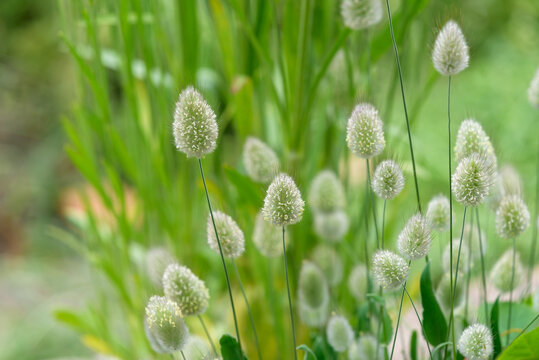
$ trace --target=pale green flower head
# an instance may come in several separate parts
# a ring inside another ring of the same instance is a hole
[[[228,215],[219,211],[214,211],[213,215],[223,254],[224,257],[229,258],[237,258],[245,251],[245,243],[244,234],[235,221]],[[207,220],[207,238],[210,248],[215,252],[219,254],[219,246],[210,213]]]
[[[427,209],[426,218],[431,230],[439,232],[444,232],[448,230],[450,225],[450,206],[449,199],[444,195],[441,194],[434,197],[429,201]]]
[[[349,222],[348,217],[344,211],[340,210],[338,210],[331,212],[327,213],[321,212],[315,212],[314,217],[314,229],[315,233],[323,239],[327,240],[330,242],[339,242],[345,236],[348,231],[349,227]]]
[[[382,4],[380,0],[343,0],[341,3],[341,13],[345,26],[351,29],[356,30],[364,29],[375,25],[381,21],[383,14]]]
[[[363,264],[357,264],[351,271],[348,277],[348,288],[353,297],[359,302],[365,299],[368,291],[367,274],[366,266]]]
[[[193,360],[214,360],[215,356],[205,340],[199,336],[195,335],[190,335],[184,347],[183,352],[186,359]]]
[[[197,277],[189,268],[176,264],[172,264],[167,267],[163,276],[163,285],[165,296],[175,302],[181,310],[183,316],[199,315],[205,312],[209,302],[209,291],[204,282]]]
[[[438,34],[436,38],[432,55],[433,63],[436,70],[441,74],[447,76],[455,75],[468,67],[469,59],[469,49],[461,29],[455,21],[449,20],[444,26]]]
[[[493,285],[501,292],[508,292],[515,289],[522,281],[524,277],[524,269],[521,262],[519,253],[514,254],[515,256],[515,267],[513,285],[511,283],[513,260],[513,250],[509,249],[503,254],[493,267],[490,273],[490,279]]]
[[[397,241],[397,247],[402,256],[409,260],[415,260],[426,256],[428,253],[432,239],[428,224],[425,218],[419,213],[417,213],[409,219],[404,228],[399,235]]]
[[[477,323],[469,326],[464,330],[459,339],[458,344],[458,350],[469,360],[488,360],[492,354],[493,350],[493,341],[490,329],[485,325]]]
[[[528,89],[528,98],[531,105],[539,109],[539,67],[536,71]]]
[[[380,154],[385,147],[385,142],[383,128],[383,124],[377,109],[372,105],[368,103],[359,103],[354,109],[348,121],[347,128],[347,135],[346,139],[348,147],[352,153],[359,157],[368,159]]]
[[[530,221],[530,215],[527,206],[519,196],[513,195],[503,197],[496,212],[496,229],[497,233],[501,238],[508,239],[516,238],[517,237],[528,228]]]
[[[503,195],[505,196],[510,195],[514,195],[522,197],[523,191],[522,181],[519,174],[513,166],[509,165],[504,165],[500,171],[501,186],[503,190]]]
[[[321,270],[313,263],[308,261],[304,261],[300,271],[298,287],[298,305],[299,315],[303,323],[312,327],[323,327],[327,320],[329,309],[329,289],[327,281]]]
[[[481,154],[490,160],[496,168],[497,160],[494,149],[488,136],[483,129],[480,123],[472,119],[467,119],[462,122],[458,131],[454,150],[455,154],[455,159],[458,163],[467,157],[475,153]]]
[[[394,160],[385,160],[378,165],[373,175],[372,184],[372,188],[377,196],[383,199],[391,199],[397,196],[402,190],[404,186],[404,177],[400,167]]]
[[[189,157],[201,158],[205,155],[214,151],[217,145],[218,129],[216,119],[216,115],[206,101],[198,91],[192,87],[188,87],[181,92],[174,113],[173,131],[176,147],[179,151],[183,152]]]
[[[345,205],[345,192],[342,184],[334,172],[330,170],[324,170],[319,172],[312,181],[309,191],[308,199],[308,203],[315,211],[322,212],[331,212],[342,209]]]
[[[474,153],[463,159],[458,165],[452,177],[452,191],[457,201],[465,206],[478,207],[488,195],[494,181],[495,169],[494,164],[486,157],[477,153]]]
[[[146,267],[148,276],[150,280],[156,287],[161,288],[162,286],[162,282],[163,274],[167,266],[175,262],[174,257],[164,248],[160,247],[156,247],[148,250],[146,254]]]
[[[324,327],[327,322],[329,315],[329,303],[325,303],[325,304],[317,308],[312,308],[303,302],[298,300],[298,313],[300,319],[306,326],[316,328],[320,328]]]
[[[384,349],[382,345],[377,342],[375,337],[369,334],[364,334],[366,335],[361,335],[358,339],[351,344],[348,350],[348,360],[373,360],[377,358],[380,360],[384,360]],[[378,349],[378,355],[377,352],[377,347]]]
[[[301,220],[304,208],[304,202],[301,197],[301,194],[293,179],[287,174],[282,173],[275,177],[275,178],[268,188],[262,211],[264,215],[265,220],[269,221],[276,226],[284,226],[294,224]]]
[[[254,137],[248,137],[244,145],[243,152],[243,162],[248,176],[256,182],[269,183],[278,172],[280,164],[277,156],[271,148],[259,139]]]
[[[373,256],[373,272],[377,283],[385,289],[392,290],[398,289],[406,280],[409,272],[409,267],[405,259],[394,253],[388,250],[378,250]]]
[[[253,241],[256,247],[260,252],[263,255],[267,257],[276,257],[283,254],[282,235],[282,228],[276,226],[271,223],[264,220],[263,213],[259,212],[256,218],[253,233]],[[285,239],[289,238],[288,233]]]
[[[331,286],[335,286],[339,284],[343,277],[343,264],[339,255],[333,248],[326,245],[321,244],[316,246],[313,250],[311,257],[313,261],[320,269]]]
[[[152,296],[147,304],[145,312],[146,316],[147,333],[150,343],[155,350],[162,353],[171,353],[176,352],[182,349],[189,335],[188,330],[182,317],[182,313],[178,305],[173,301],[164,297],[158,296]]]
[[[345,352],[352,343],[354,339],[354,334],[353,330],[348,321],[344,316],[337,315],[333,315],[329,320],[326,329],[326,334],[328,342],[333,349],[337,352]]]

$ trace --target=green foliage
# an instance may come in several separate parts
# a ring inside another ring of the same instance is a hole
[[[431,280],[430,271],[430,263],[427,263],[422,273],[420,283],[421,297],[423,308],[423,325],[427,341],[433,345],[438,345],[445,341],[446,341],[447,331],[447,323],[435,296]]]
[[[219,341],[221,349],[221,353],[224,360],[247,360],[247,357],[243,353],[236,339],[229,335],[226,334],[221,337]]]
[[[531,360],[539,358],[539,348],[537,345],[539,342],[539,328],[536,329],[528,333],[522,335],[517,338],[498,358],[498,360]]]

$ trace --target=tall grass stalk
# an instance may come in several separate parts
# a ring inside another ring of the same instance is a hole
[[[215,356],[218,356],[218,353],[214,343],[209,332],[205,323],[201,315],[197,315],[198,318],[204,331],[210,345]]]
[[[298,360],[297,359],[297,350],[296,341],[295,328],[293,312],[293,308],[291,298],[290,287],[289,282],[287,262],[286,252],[285,235],[285,225],[282,228],[282,238],[283,250],[284,266],[287,289],[288,300],[290,316],[293,342],[294,359]]]
[[[478,207],[475,208],[476,214],[477,228],[478,234],[480,254],[481,264],[481,276],[483,291],[483,301],[484,305],[485,317],[487,323],[490,328],[490,322],[487,298],[486,274],[485,269],[484,253],[481,235],[481,230],[479,212]]]
[[[231,305],[234,320],[235,328],[238,344],[241,350],[241,342],[235,308],[229,277],[225,259],[223,253],[221,244],[215,222],[206,183],[203,169],[200,157],[198,160],[201,176],[203,183],[208,206],[215,234],[219,248],[220,255],[225,274]]]
[[[384,325],[383,318],[383,308],[381,304],[380,306],[380,315],[377,333],[376,342],[376,349],[378,349],[379,343],[380,333]],[[384,248],[385,220],[385,216],[387,199],[384,199],[384,203],[382,217],[382,227],[381,232],[382,230],[381,239],[381,247],[382,251]],[[382,296],[383,291],[381,285],[379,288],[379,295]],[[377,350],[376,352],[376,360],[378,360],[378,356],[379,352]]]
[[[468,270],[466,274],[466,282],[465,295],[464,318],[467,319],[468,317],[469,295],[470,282],[471,278],[471,271],[470,271],[472,264],[472,250],[473,232],[474,218],[474,214],[472,211],[470,218],[470,227],[471,231],[470,231],[466,240],[469,254],[467,261],[467,268]]]
[[[394,359],[393,358],[396,342],[399,328],[401,315],[402,311],[403,301],[405,292],[406,282],[407,284],[406,280],[403,285],[399,307],[399,309],[396,326],[395,328],[395,332],[393,340],[392,348],[390,356],[390,360]],[[410,261],[409,264],[411,263]]]
[[[507,331],[507,340],[506,344],[509,345],[510,339],[510,335],[512,316],[512,307],[513,297],[514,277],[515,273],[516,251],[516,240],[517,239],[513,238],[512,245],[513,250],[512,263],[511,278],[510,291],[509,308],[508,312]]]
[[[453,212],[452,189],[452,169],[451,160],[452,156],[451,145],[451,118],[450,114],[451,102],[450,103],[451,97],[450,98],[451,90],[451,76],[448,76],[448,106],[447,110],[448,114],[448,180],[449,178],[448,194],[450,206],[449,215],[450,218],[449,231],[450,259],[450,298],[451,300],[450,317],[449,323],[451,324],[453,320],[453,273]],[[455,329],[451,328],[452,345],[453,355],[454,359],[456,350],[454,330]]]
[[[414,303],[406,287],[403,287],[403,289],[406,293],[406,294],[409,299],[410,303],[411,303],[417,318],[420,324],[423,335],[424,336],[427,347],[429,354],[429,358],[432,360],[432,353],[430,347],[423,325],[423,323]]]
[[[539,143],[538,146],[537,154],[536,175],[535,194],[534,215],[532,218],[532,224],[533,228],[532,235],[532,242],[528,268],[528,283],[527,287],[530,291],[531,289],[533,278],[533,273],[535,261],[536,250],[536,246],[538,234],[539,210]]]
[[[373,192],[371,184],[370,165],[369,159],[366,159],[366,165],[367,183],[366,194],[369,198],[369,204],[372,210],[372,214],[373,218],[375,231],[376,245],[377,249],[381,247],[380,246],[378,231],[378,228],[376,212],[374,195]],[[368,217],[368,211],[366,216]]]

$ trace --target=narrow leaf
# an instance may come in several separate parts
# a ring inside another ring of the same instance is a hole
[[[423,309],[423,324],[427,341],[433,345],[437,345],[445,341],[447,332],[447,326],[445,318],[434,294],[430,273],[430,263],[427,263],[422,273],[420,281],[420,287]]]
[[[221,337],[219,342],[221,348],[221,352],[223,360],[245,360],[247,359],[240,348],[238,343],[235,338],[226,334]]]
[[[495,302],[492,308],[491,313],[490,325],[493,338],[493,344],[494,349],[493,358],[496,358],[501,352],[502,348],[501,344],[501,340],[499,330],[499,296]]]
[[[410,354],[411,360],[416,360],[418,359],[417,352],[417,331],[414,330],[412,333],[410,344]]]

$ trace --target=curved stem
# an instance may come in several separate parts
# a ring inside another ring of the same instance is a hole
[[[256,346],[259,359],[262,359],[262,355],[258,337],[253,316],[251,310],[250,305],[248,301],[242,281],[234,259],[232,259],[232,264],[235,272],[238,279],[238,281],[246,306],[251,326],[255,340],[255,344]]]
[[[219,249],[221,259],[225,274],[229,295],[234,321],[236,334],[238,342],[239,347],[241,350],[241,342],[240,338],[239,331],[233,297],[230,282],[227,268],[223,253],[221,244],[216,226],[209,196],[206,183],[202,165],[200,157],[198,160],[201,175],[203,182],[204,187],[207,201],[211,219]]]
[[[490,323],[487,299],[487,293],[486,278],[485,271],[484,252],[482,243],[481,232],[479,212],[478,208],[476,208],[476,213],[477,227],[479,243],[480,254],[481,262],[481,270],[482,282],[484,302],[484,308],[486,321],[490,329]]]
[[[395,331],[390,358],[390,360],[394,359],[393,358],[395,346],[399,328],[403,302],[405,290],[406,282],[403,285],[403,289],[402,289],[400,302],[398,316]]]
[[[371,186],[370,165],[369,159],[366,159],[367,186],[366,190],[367,192],[367,196],[369,196],[369,203],[372,210],[375,232],[377,247],[378,249],[380,246],[378,232],[377,215],[376,217],[375,200],[373,194],[373,192]]]
[[[411,305],[412,303],[413,308],[421,327],[423,334],[424,338],[425,338],[429,354],[430,359],[432,359],[432,354],[429,343],[428,342],[426,339],[426,335],[421,318],[420,317],[413,301],[409,293],[406,288],[405,286],[404,288],[403,288],[406,293],[408,298],[409,298]]]
[[[297,359],[296,342],[295,329],[293,313],[292,303],[291,299],[289,281],[288,277],[287,260],[286,254],[285,233],[285,228],[283,225],[282,230],[282,234],[283,252],[284,262],[285,276],[287,288],[288,299],[290,316],[292,332],[293,339],[294,355],[294,359],[298,360]]]
[[[202,326],[208,340],[211,346],[212,350],[217,357],[218,355],[218,354],[215,346],[213,341],[205,324],[205,323],[202,318],[201,315],[197,315],[198,318]]]
[[[507,338],[507,343],[505,344],[509,345],[510,338],[510,334],[509,330],[511,329],[512,311],[513,290],[514,282],[515,267],[516,257],[516,240],[517,239],[513,238],[513,249],[511,278],[510,293],[509,309],[508,314],[507,331],[508,329]]]
[[[386,4],[388,15],[390,31],[393,46],[397,67],[400,84],[401,93],[406,121],[409,144],[411,156],[413,171],[416,194],[417,200],[418,209],[420,213],[422,212],[419,191],[418,184],[414,154],[408,114],[403,83],[401,66],[396,42],[393,27],[391,13],[390,9],[389,0],[386,0]]]

